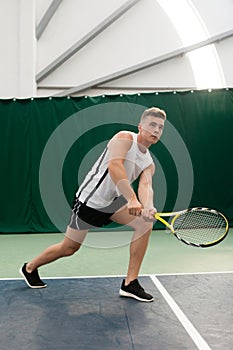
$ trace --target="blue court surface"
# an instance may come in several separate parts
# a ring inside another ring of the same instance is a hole
[[[72,350],[77,349],[94,350],[113,350],[117,349],[128,350],[192,350],[196,349],[207,350],[229,350],[233,348],[233,273],[222,273],[162,275],[155,275],[141,276],[139,280],[145,289],[155,297],[155,301],[151,303],[143,303],[132,299],[120,297],[118,293],[122,279],[121,277],[89,277],[46,279],[47,288],[38,290],[28,288],[22,279],[0,279],[0,303],[1,307],[0,322],[0,350],[7,350]]]

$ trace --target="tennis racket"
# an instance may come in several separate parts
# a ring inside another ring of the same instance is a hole
[[[182,242],[188,245],[199,247],[203,248],[212,246],[217,244],[221,242],[226,236],[228,232],[229,228],[228,222],[225,216],[221,213],[213,209],[207,208],[198,207],[196,208],[192,208],[176,212],[166,213],[156,213],[155,218],[161,222],[170,229],[173,234]],[[173,217],[170,223],[165,220],[164,217]]]

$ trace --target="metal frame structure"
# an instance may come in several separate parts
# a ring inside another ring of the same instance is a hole
[[[60,5],[62,1],[63,0],[53,0],[51,4],[44,15],[39,23],[36,28],[36,37],[38,41],[46,28],[51,19],[57,10]]]
[[[106,83],[112,81],[148,68],[162,63],[184,55],[190,52],[201,48],[208,45],[214,44],[227,39],[233,36],[233,30],[229,30],[231,31],[224,32],[209,38],[208,39],[186,47],[181,48],[171,52],[154,58],[127,68],[105,76],[71,88],[69,88],[55,95],[56,96],[66,96],[74,94],[94,87],[98,87],[98,85]]]
[[[46,67],[38,73],[36,77],[37,89],[44,89],[64,90],[57,93],[55,96],[67,96],[78,93],[93,88],[101,89],[104,88],[104,84],[138,72],[184,55],[190,52],[212,44],[216,44],[233,36],[233,30],[226,31],[189,46],[183,47],[145,61],[120,70],[93,80],[72,87],[52,86],[45,86],[38,84],[56,70],[102,32],[141,0],[127,0],[124,4],[115,10],[111,15],[106,18],[67,50],[64,52]],[[36,29],[36,35],[38,41],[62,2],[62,0],[53,0],[41,20]],[[151,90],[156,87],[150,87]]]
[[[44,79],[54,71],[75,54],[83,47],[86,45],[98,35],[125,13],[137,3],[142,0],[129,0],[120,7],[109,16],[81,39],[73,45],[66,51],[58,57],[50,64],[40,72],[37,74],[36,78],[37,84]],[[44,16],[45,20],[43,21],[44,25],[39,27],[41,27],[40,31],[45,28],[46,22],[46,18],[52,15],[52,11],[56,7],[51,5],[47,12],[48,14]],[[54,0],[53,3],[55,2],[57,3],[63,0]]]

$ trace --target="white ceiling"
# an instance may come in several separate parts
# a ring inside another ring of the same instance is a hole
[[[182,16],[178,23],[186,25],[183,33],[177,27],[172,18],[175,11],[171,14],[165,9],[165,0],[143,0],[134,1],[120,0],[36,0],[36,26],[43,31],[37,42],[37,89],[38,95],[75,94],[96,94],[105,92],[112,93],[141,91],[171,89],[207,88],[216,87],[233,86],[232,64],[233,60],[233,0],[166,0],[170,6],[175,3],[177,9]],[[191,10],[200,28],[204,30],[206,35],[205,39],[214,38],[214,59],[222,77],[220,82],[215,83],[206,76],[209,69],[213,78],[216,72],[210,65],[210,59],[205,60],[201,48],[197,52],[200,59],[196,69],[187,54],[176,55],[189,45],[197,44],[201,41],[198,37],[194,21],[187,21],[186,6]],[[203,86],[198,86],[198,73],[201,69],[204,80]],[[121,8],[126,11],[116,19],[109,20]],[[185,46],[184,37],[186,30],[190,39],[190,44]],[[101,31],[101,27],[108,19],[111,24]],[[51,17],[46,26],[43,22],[50,14]],[[220,34],[223,34],[223,40],[216,41]],[[83,39],[84,43],[80,49],[77,48]],[[227,32],[230,37],[224,38]],[[129,9],[123,8],[129,4]],[[62,54],[64,59],[60,60]]]

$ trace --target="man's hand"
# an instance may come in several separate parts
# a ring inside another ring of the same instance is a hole
[[[127,205],[128,209],[130,215],[139,216],[141,215],[142,207],[141,203],[138,200],[136,196],[137,195],[133,195],[131,199],[129,200]]]
[[[153,207],[154,208],[146,208],[141,210],[141,216],[145,219],[150,221],[154,221],[156,220],[155,217],[154,217],[157,212],[157,209]]]

